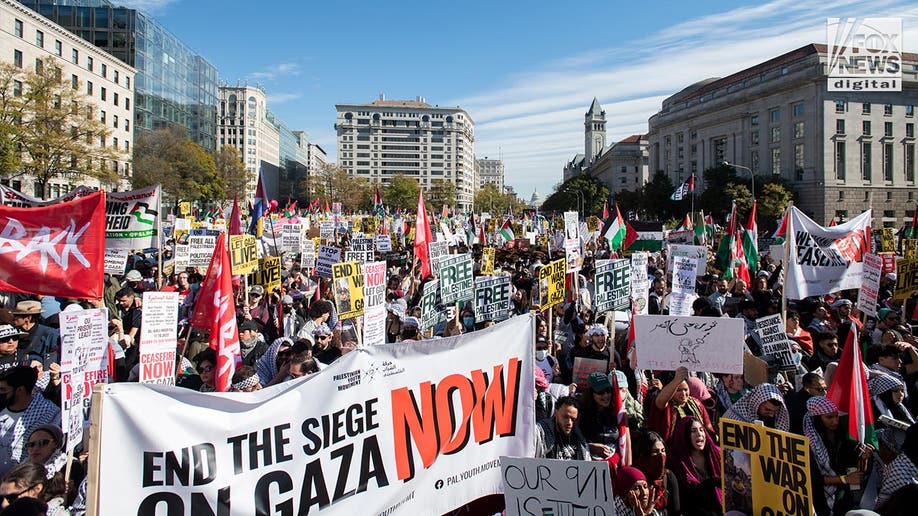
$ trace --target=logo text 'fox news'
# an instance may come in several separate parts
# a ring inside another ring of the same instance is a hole
[[[827,42],[829,62],[828,91],[902,91],[902,55],[903,43],[901,18],[829,18],[827,22]]]

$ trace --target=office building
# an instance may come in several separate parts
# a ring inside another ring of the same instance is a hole
[[[118,171],[120,180],[117,184],[101,184],[88,176],[63,174],[52,178],[43,191],[31,178],[18,175],[2,178],[3,183],[19,191],[40,198],[54,198],[66,193],[76,186],[83,185],[117,191],[129,189],[131,174],[130,159],[134,141],[132,132],[133,96],[132,85],[136,84],[133,68],[17,2],[9,0],[0,0],[0,59],[26,70],[40,67],[39,61],[51,57],[61,70],[63,78],[81,90],[95,106],[93,114],[106,124],[111,132],[103,144],[108,147],[116,147],[124,157],[107,165]],[[18,85],[21,94],[22,83]]]
[[[115,6],[107,0],[19,0],[23,4],[136,69],[133,104],[134,114],[133,130],[135,135],[178,124],[185,127],[191,139],[210,152],[217,149],[216,125],[218,73],[216,68],[143,11]]]
[[[253,196],[257,185],[257,179],[260,174],[264,182],[265,194],[272,199],[276,199],[280,192],[280,134],[273,115],[268,111],[266,95],[261,88],[241,84],[240,86],[219,86],[220,101],[218,125],[219,145],[228,145],[236,147],[239,151],[247,170],[252,175],[247,189],[246,198]]]
[[[476,187],[474,155],[474,121],[466,111],[459,107],[449,108],[429,105],[421,96],[411,100],[386,100],[383,94],[379,99],[367,104],[336,104],[337,120],[335,126],[337,133],[338,165],[349,173],[385,185],[397,174],[415,178],[424,191],[429,191],[437,182],[447,182],[456,185],[456,206],[462,210],[471,208]]]
[[[307,177],[313,177],[321,172],[326,166],[328,162],[327,159],[327,154],[322,147],[315,143],[308,143],[308,166]]]
[[[726,161],[737,165],[738,177],[748,177],[748,168],[755,175],[757,195],[760,181],[771,176],[781,176],[799,193],[797,206],[820,223],[827,224],[833,219],[840,222],[873,208],[874,226],[900,227],[911,218],[916,201],[915,154],[915,106],[918,102],[918,54],[903,53],[901,92],[863,91],[834,92],[827,89],[828,56],[826,45],[810,44],[730,75],[697,82],[664,100],[660,111],[649,118],[650,170],[665,172],[676,186],[694,172],[696,189],[704,188],[704,171]]]
[[[476,167],[476,180],[477,188],[482,188],[487,184],[493,184],[502,194],[504,191],[504,176],[505,170],[503,161],[498,159],[489,159],[486,157],[482,159],[476,159],[475,163]]]

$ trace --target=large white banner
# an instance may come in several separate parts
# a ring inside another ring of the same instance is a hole
[[[813,221],[799,210],[791,206],[788,216],[787,241],[790,257],[786,272],[785,291],[788,299],[801,299],[811,296],[823,295],[841,290],[860,288],[863,277],[863,260],[865,255],[870,252],[872,211],[868,210],[849,221],[839,225],[830,227],[823,227]]]
[[[159,184],[147,188],[125,192],[112,192],[106,193],[106,248],[133,249],[144,249],[158,246],[157,236],[159,228],[159,224],[161,193]]]
[[[443,514],[482,496],[502,492],[500,456],[532,456],[534,449],[533,315],[516,317],[487,329],[456,337],[391,346],[369,346],[352,351],[314,375],[249,393],[204,393],[173,387],[123,383],[108,385],[94,400],[94,409],[99,411],[91,462],[99,470],[98,491],[90,489],[90,507],[98,507],[98,515],[213,514],[305,514],[320,510],[330,514]]]
[[[179,296],[178,292],[144,292],[142,296],[143,316],[143,324],[141,328],[139,353],[140,363],[139,379],[140,383],[174,384],[176,373],[175,355],[176,351],[178,308]]]
[[[709,317],[690,317],[666,315],[638,315],[634,317],[637,360],[637,369],[670,370],[683,366],[692,371],[704,371],[714,373],[741,374],[743,370],[744,323],[741,319]]]

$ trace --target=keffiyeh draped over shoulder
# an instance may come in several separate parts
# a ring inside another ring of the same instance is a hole
[[[838,409],[832,401],[822,396],[813,396],[807,402],[807,411],[803,423],[804,435],[809,439],[813,460],[818,466],[823,476],[837,476],[831,465],[829,453],[813,422],[813,418],[822,415],[837,413]],[[824,485],[825,497],[831,510],[836,492],[836,485]]]
[[[759,406],[769,400],[774,400],[780,403],[781,408],[778,411],[775,417],[775,429],[783,431],[789,431],[789,415],[782,395],[778,388],[772,384],[765,383],[757,386],[756,388],[733,404],[723,417],[727,419],[731,419],[752,424],[756,420],[761,418],[757,413]]]

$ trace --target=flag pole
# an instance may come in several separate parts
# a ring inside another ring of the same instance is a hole
[[[782,293],[781,310],[782,318],[786,324],[787,316],[787,296],[786,296],[788,271],[791,249],[791,240],[794,236],[792,224],[792,219],[790,211],[793,207],[793,201],[791,201],[786,209],[785,215],[787,223],[787,228],[785,232],[784,251],[784,258],[782,274]]]

